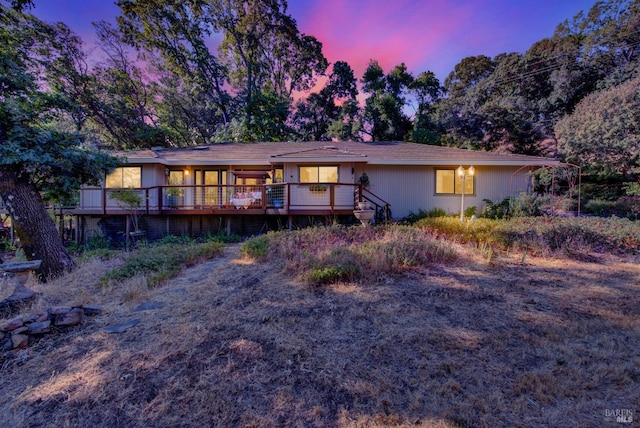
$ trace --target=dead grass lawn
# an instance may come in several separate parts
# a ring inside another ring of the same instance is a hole
[[[92,303],[103,305],[105,313],[90,319],[85,326],[45,338],[10,358],[0,359],[0,426],[186,427],[197,426],[245,427],[365,427],[410,426],[460,427],[621,426],[606,418],[607,409],[632,409],[636,424],[640,414],[640,268],[636,261],[602,257],[591,263],[528,257],[524,266],[518,258],[500,258],[491,265],[469,253],[454,264],[432,266],[400,276],[382,278],[374,283],[310,287],[269,265],[239,258],[237,245],[231,245],[223,257],[189,269],[165,285],[149,290],[139,278],[105,291],[97,285],[98,274],[112,262],[93,261],[51,285],[30,284],[41,294],[35,309],[61,304]],[[101,328],[138,317],[142,323],[122,334],[107,334]],[[164,308],[134,312],[136,306],[146,301],[165,302]],[[1,289],[7,296],[11,290],[5,280]]]

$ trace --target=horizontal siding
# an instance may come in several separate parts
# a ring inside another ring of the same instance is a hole
[[[423,166],[390,166],[369,165],[356,171],[357,178],[364,171],[368,174],[371,185],[369,190],[391,204],[391,209],[394,219],[399,219],[407,216],[412,212],[416,213],[420,210],[428,211],[437,208],[443,209],[447,212],[452,214],[460,212],[461,204],[461,195],[435,195],[435,168]],[[512,195],[516,195],[521,191],[530,191],[530,179],[526,171],[516,173],[518,167],[476,167],[475,182],[475,195],[465,195],[465,209],[471,206],[476,206],[479,214],[484,206],[483,199],[488,199],[494,202],[500,201]]]

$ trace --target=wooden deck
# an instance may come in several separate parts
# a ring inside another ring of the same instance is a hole
[[[143,202],[139,208],[134,211],[138,214],[156,216],[197,215],[259,216],[322,215],[347,215],[352,214],[359,201],[368,200],[375,207],[384,207],[386,203],[357,184],[349,183],[327,183],[319,184],[297,183],[279,183],[267,185],[214,185],[162,186],[132,189],[141,196]],[[79,207],[65,208],[63,214],[81,216],[127,215],[133,212],[121,206],[109,196],[117,189],[98,188],[82,189]]]

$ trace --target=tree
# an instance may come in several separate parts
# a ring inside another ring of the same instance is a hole
[[[435,117],[435,105],[443,93],[443,89],[432,71],[422,72],[422,73],[410,83],[409,88],[417,102],[417,107],[415,116],[413,120],[413,129],[410,135],[409,141],[431,144],[437,144],[440,133],[440,130]]]
[[[573,113],[560,120],[556,125],[555,129],[558,136],[558,151],[565,160],[582,166],[584,172],[603,178],[617,177],[627,180],[637,180],[640,170],[640,77],[612,88],[591,94],[583,99],[576,107]]]
[[[115,3],[121,10],[122,15],[116,19],[125,40],[136,47],[158,52],[165,62],[167,67],[187,82],[200,88],[207,97],[210,104],[214,107],[220,123],[230,122],[230,97],[226,89],[226,71],[215,54],[208,48],[212,31],[209,17],[205,15],[204,2],[173,0],[120,0]]]
[[[371,60],[362,78],[363,92],[370,94],[365,103],[362,131],[369,135],[373,141],[394,140],[405,140],[412,127],[410,118],[402,111],[406,101],[405,98],[409,87],[413,81],[413,76],[408,72],[404,63],[397,66],[386,75],[377,61]]]
[[[321,51],[322,45],[314,37],[299,33],[295,21],[286,13],[287,3],[283,0],[212,0],[208,1],[148,0],[122,0],[117,2],[123,13],[118,22],[127,39],[137,46],[157,51],[182,79],[207,93],[221,120],[221,135],[232,134],[246,137],[259,136],[273,140],[280,140],[289,137],[285,123],[293,91],[305,91],[312,87],[318,74],[323,74],[328,64]],[[210,48],[213,36],[222,35],[222,42],[217,50]],[[282,119],[283,107],[287,113]]]
[[[353,137],[352,133],[348,131],[341,125],[349,123],[348,114],[356,103],[357,90],[356,81],[352,68],[345,62],[339,61],[334,64],[327,83],[319,92],[310,94],[307,98],[297,102],[291,120],[293,129],[297,134],[297,138],[304,141],[328,141],[335,137],[341,140],[346,137]]]
[[[106,169],[115,165],[115,158],[83,148],[81,135],[65,131],[57,122],[65,119],[65,113],[73,109],[74,102],[55,90],[62,65],[70,63],[68,42],[78,44],[79,40],[70,36],[69,29],[60,24],[48,25],[31,16],[0,4],[0,195],[10,213],[23,249],[28,260],[39,259],[43,261],[36,275],[42,281],[61,274],[73,266],[72,260],[67,253],[53,221],[44,207],[43,198],[50,200],[61,200],[75,191],[83,183],[96,182]]]

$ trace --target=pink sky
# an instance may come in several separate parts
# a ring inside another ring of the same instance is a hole
[[[596,0],[334,0],[290,0],[288,11],[297,22],[301,32],[314,36],[323,43],[323,52],[330,62],[347,61],[353,69],[357,78],[361,77],[369,61],[375,58],[386,71],[403,62],[414,75],[430,69],[442,81],[464,57],[481,54],[491,56],[504,52],[525,52],[535,41],[551,36],[557,24],[576,15],[581,10],[588,11]],[[90,43],[94,31],[89,23],[102,19],[114,23],[118,10],[110,0],[35,0],[36,9],[32,12],[45,21],[63,21]]]

